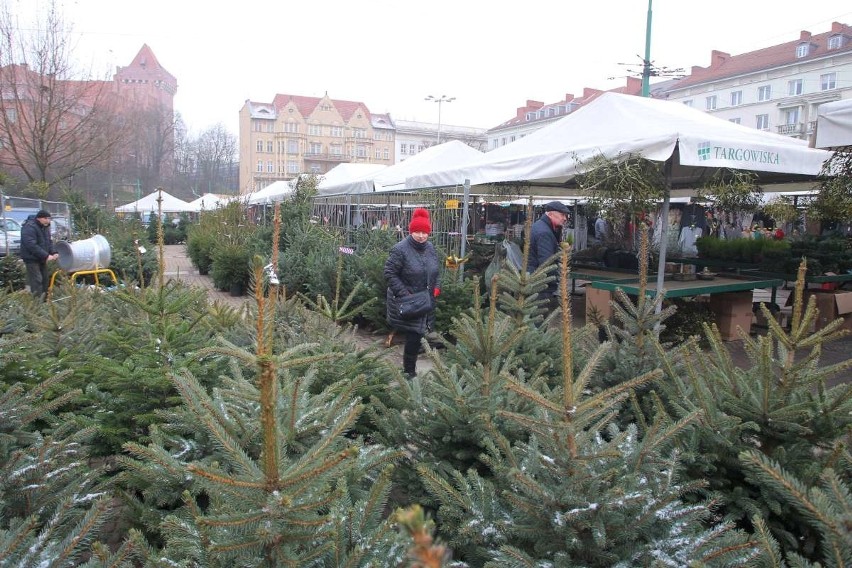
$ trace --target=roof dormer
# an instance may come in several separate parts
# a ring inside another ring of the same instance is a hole
[[[796,58],[802,58],[807,56],[811,54],[813,50],[813,44],[809,42],[800,42],[796,47]]]
[[[837,33],[839,34],[834,34],[828,37],[827,42],[827,50],[836,50],[842,48],[846,43],[846,38],[843,34]]]

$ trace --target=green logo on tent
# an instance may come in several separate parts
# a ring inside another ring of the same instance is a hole
[[[702,161],[711,159],[738,162],[743,162],[753,164],[781,164],[780,154],[773,151],[735,147],[715,146],[708,142],[704,142],[699,144],[697,149],[698,159]]]

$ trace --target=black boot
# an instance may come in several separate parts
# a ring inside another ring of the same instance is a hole
[[[417,357],[405,354],[403,356],[403,370],[405,374],[408,378],[413,378],[416,374],[416,365]]]

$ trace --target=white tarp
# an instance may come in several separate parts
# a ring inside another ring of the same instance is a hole
[[[203,211],[201,210],[209,211],[228,204],[236,196],[229,196],[206,193],[188,203],[193,209],[193,211],[198,212]]]
[[[190,204],[170,194],[163,190],[157,190],[134,202],[115,208],[116,212],[130,213],[135,212],[157,212],[159,207],[157,199],[162,196],[162,212],[167,213],[193,212],[194,210]]]
[[[663,162],[674,156],[676,146],[679,150],[670,181],[674,184],[691,183],[706,175],[706,168],[726,168],[785,174],[817,175],[830,153],[809,147],[805,141],[751,128],[720,119],[681,103],[614,93],[605,93],[597,99],[559,120],[517,141],[489,152],[464,166],[430,172],[408,178],[407,185],[412,188],[449,187],[463,184],[466,178],[473,185],[504,182],[527,182],[544,187],[557,187],[579,174],[578,165],[598,156],[613,159],[631,154],[640,155],[651,161]]]
[[[276,181],[262,189],[249,195],[247,199],[247,204],[264,204],[282,201],[288,198],[295,190],[290,181]]]
[[[375,191],[400,191],[406,189],[406,179],[420,173],[450,168],[465,164],[482,156],[482,152],[471,147],[458,140],[453,140],[438,145],[432,146],[401,162],[369,174],[331,185],[324,185],[318,193],[324,195],[369,193]]]
[[[329,187],[355,179],[360,179],[373,174],[388,167],[389,166],[383,164],[363,163],[340,163],[325,174],[321,174],[322,180],[318,183],[317,188],[320,193]]]
[[[816,131],[816,140],[815,144],[817,148],[836,148],[846,146],[852,146],[852,99],[846,99],[823,104],[818,107],[818,111]]]

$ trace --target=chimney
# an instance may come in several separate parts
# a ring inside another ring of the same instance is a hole
[[[711,62],[710,67],[716,67],[721,65],[727,61],[730,57],[731,54],[716,50],[711,50]]]
[[[800,39],[801,41],[805,41],[810,40],[812,36],[811,32],[803,30],[800,33]]]
[[[835,33],[842,32],[847,26],[839,22],[832,22],[831,31],[833,33]]]

